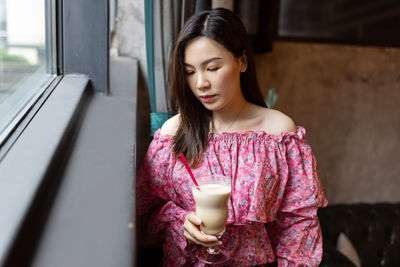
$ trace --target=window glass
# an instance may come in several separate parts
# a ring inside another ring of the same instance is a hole
[[[55,76],[55,34],[53,33],[55,28],[54,18],[55,10],[55,4],[53,0],[0,0],[0,144],[12,130],[26,111],[38,98]]]

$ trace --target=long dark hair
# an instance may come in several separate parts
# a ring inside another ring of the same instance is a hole
[[[232,53],[237,59],[245,53],[247,57],[247,70],[241,73],[240,82],[243,96],[248,101],[261,106],[266,106],[260,91],[256,76],[254,59],[245,28],[238,16],[226,9],[219,8],[201,12],[191,17],[185,24],[178,37],[171,60],[170,71],[170,76],[172,88],[172,95],[175,107],[180,113],[180,123],[176,133],[173,139],[175,156],[183,153],[193,168],[196,167],[200,161],[203,154],[207,147],[209,129],[211,118],[211,112],[205,108],[201,102],[194,95],[187,84],[184,65],[184,54],[186,46],[190,40],[202,36],[209,38],[219,43]]]

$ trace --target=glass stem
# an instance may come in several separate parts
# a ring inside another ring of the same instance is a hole
[[[216,255],[220,253],[220,248],[218,247],[214,247],[216,248],[208,248],[207,250],[209,254]]]
[[[220,253],[220,248],[218,247],[214,247],[212,248],[208,248],[207,250],[209,254],[216,255]],[[222,240],[222,235],[224,234],[225,230],[225,228],[223,231],[216,235],[216,236],[219,242],[220,241]]]

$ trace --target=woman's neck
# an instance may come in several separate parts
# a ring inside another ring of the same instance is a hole
[[[245,113],[246,107],[249,103],[243,98],[242,98],[234,104],[231,104],[230,106],[218,111],[212,111],[212,120],[211,131],[217,133],[224,132],[228,132],[236,128],[235,125]]]

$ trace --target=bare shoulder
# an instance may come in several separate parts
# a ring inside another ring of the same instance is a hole
[[[175,115],[166,121],[161,128],[160,133],[161,135],[165,135],[174,136],[179,126],[180,120],[180,114],[176,114],[178,115]]]
[[[280,134],[284,132],[292,132],[296,131],[296,125],[294,121],[288,116],[282,112],[273,109],[263,108],[262,113],[263,113],[262,126],[263,130],[271,134],[279,135]]]

